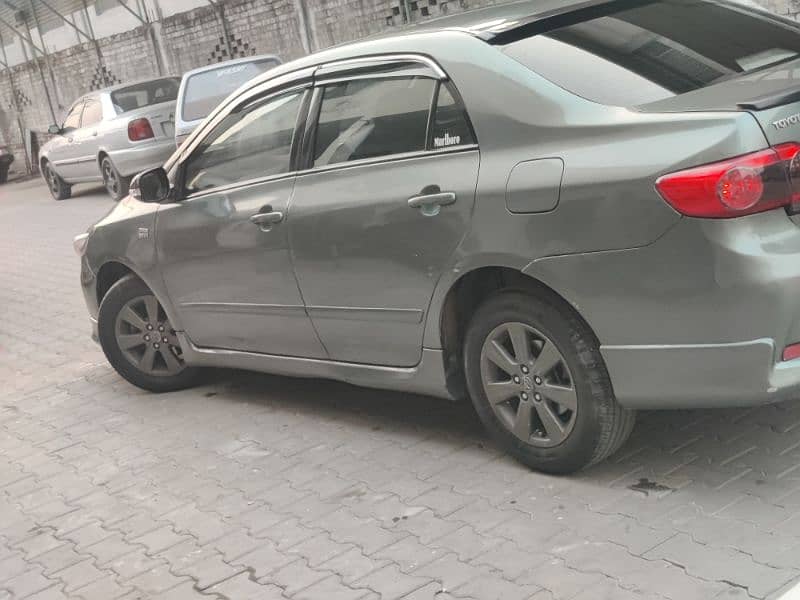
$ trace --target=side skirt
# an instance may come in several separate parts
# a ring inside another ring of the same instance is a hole
[[[422,358],[417,367],[401,368],[339,362],[327,360],[299,358],[220,349],[202,348],[195,346],[183,332],[177,332],[186,363],[190,366],[241,369],[293,377],[333,379],[365,387],[407,392],[449,399],[453,399],[447,389],[442,350],[423,349]]]

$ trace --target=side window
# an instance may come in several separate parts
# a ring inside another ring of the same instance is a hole
[[[432,149],[439,149],[452,146],[469,145],[476,143],[465,108],[449,83],[442,83],[439,88],[436,110],[433,120],[432,135]]]
[[[295,127],[304,91],[294,91],[251,104],[231,113],[212,130],[186,163],[184,179],[185,193],[192,193],[260,178],[289,172],[291,160],[291,147]]]
[[[81,122],[81,116],[85,102],[81,100],[72,107],[65,118],[63,125],[63,130],[70,130],[79,129]]]
[[[425,150],[427,125],[436,82],[429,78],[415,76],[394,78],[360,79],[328,85],[324,89],[314,151],[314,166],[322,166],[375,157]]]
[[[84,127],[89,127],[98,124],[102,119],[103,115],[102,106],[99,100],[93,98],[88,100],[87,100],[84,108],[81,126]]]

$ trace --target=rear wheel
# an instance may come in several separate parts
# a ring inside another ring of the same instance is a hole
[[[45,162],[43,169],[44,177],[53,198],[58,201],[68,199],[70,198],[72,189],[70,185],[65,182],[55,171],[52,167],[49,162]]]
[[[198,370],[185,365],[181,345],[167,315],[152,291],[137,277],[128,275],[112,286],[101,303],[98,320],[99,339],[103,350],[110,363],[121,376],[138,387],[155,392],[164,392],[182,389],[195,385],[198,380]]]
[[[104,157],[101,163],[101,171],[104,184],[110,196],[116,201],[118,201],[125,197],[128,193],[131,179],[123,176],[119,173],[109,157]]]
[[[631,433],[636,413],[623,408],[616,402],[610,380],[593,334],[571,310],[557,301],[548,301],[521,292],[503,292],[488,300],[475,314],[467,332],[465,350],[465,369],[469,391],[477,412],[490,433],[507,452],[531,468],[549,473],[564,474],[574,472],[605,459],[618,450]]]

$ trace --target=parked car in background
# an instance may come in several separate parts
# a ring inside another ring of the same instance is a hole
[[[49,132],[55,136],[40,150],[40,169],[54,198],[59,201],[71,197],[71,185],[87,182],[102,182],[115,201],[127,196],[130,179],[139,172],[162,165],[174,151],[174,129],[175,108],[180,82],[178,78],[167,77],[121,85],[91,93],[79,98],[68,111],[62,125],[52,125]]]
[[[185,73],[181,82],[177,105],[175,142],[179,147],[194,129],[229,95],[242,85],[257,76],[281,64],[281,60],[275,55],[263,55],[232,60],[203,67]]]
[[[0,146],[0,185],[7,182],[9,170],[11,165],[15,159],[13,152],[9,146]]]
[[[164,167],[139,175],[127,200],[76,241],[86,302],[106,357],[122,376],[146,390],[170,391],[196,382],[198,367],[234,367],[307,377],[330,377],[364,385],[471,400],[487,429],[505,450],[533,468],[563,474],[603,460],[621,447],[634,425],[635,410],[750,406],[796,398],[800,393],[800,63],[800,27],[791,21],[722,0],[538,0],[500,5],[429,22],[408,31],[330,49],[281,66],[241,88],[218,107]]]

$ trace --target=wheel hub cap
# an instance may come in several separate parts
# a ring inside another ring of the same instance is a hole
[[[578,410],[577,395],[569,368],[562,354],[548,337],[530,326],[520,323],[508,323],[500,326],[490,333],[485,342],[481,354],[481,375],[484,391],[492,409],[502,424],[519,439],[534,446],[553,447],[563,443],[573,430]]]
[[[153,376],[169,376],[179,374],[185,367],[179,340],[163,309],[154,296],[148,295],[135,298],[127,302],[117,316],[115,328],[116,341],[123,355],[131,364],[144,373]]]

